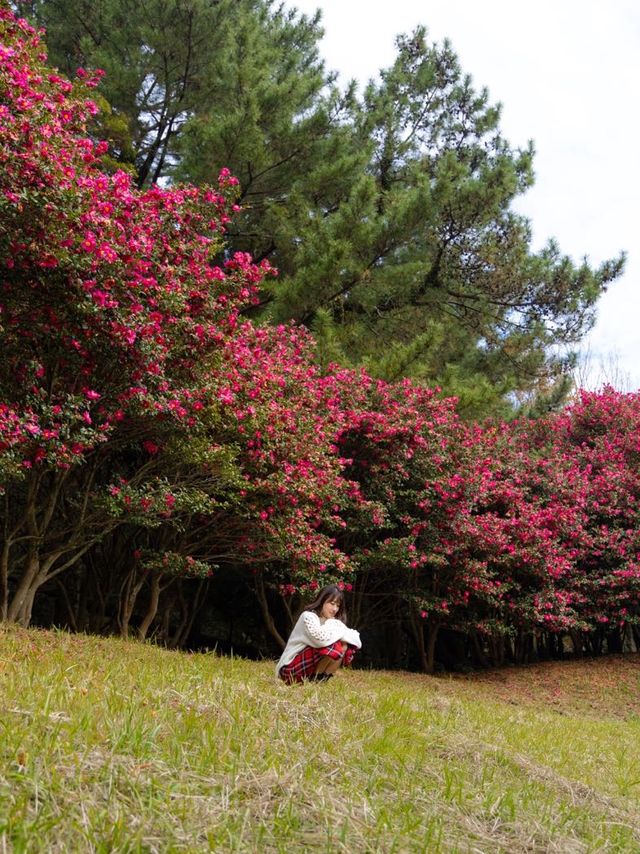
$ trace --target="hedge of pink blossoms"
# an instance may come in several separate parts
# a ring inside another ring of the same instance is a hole
[[[622,627],[627,623],[637,624],[640,611],[640,393],[620,394],[609,387],[598,393],[581,392],[572,408],[556,420],[555,429],[558,457],[569,462],[582,478],[582,489],[575,491],[573,498],[581,517],[581,524],[572,534],[572,569],[558,585],[571,600],[576,611],[590,627],[604,631]]]
[[[0,380],[4,399],[0,429],[0,460],[12,493],[15,525],[5,547],[28,565],[9,604],[8,561],[3,568],[3,614],[28,620],[28,605],[38,587],[120,523],[163,529],[163,539],[191,524],[210,529],[201,546],[208,556],[221,540],[228,556],[256,565],[292,563],[299,577],[347,570],[348,558],[331,543],[331,516],[347,489],[330,437],[335,411],[324,411],[323,382],[310,360],[308,335],[299,329],[258,330],[239,320],[241,309],[256,299],[256,287],[271,271],[267,263],[255,267],[246,254],[237,253],[218,265],[222,233],[232,211],[235,180],[224,169],[215,188],[135,189],[128,174],[105,175],[99,170],[102,147],[87,136],[84,125],[95,109],[85,92],[97,79],[84,74],[78,88],[45,67],[40,36],[24,21],[3,10],[0,73],[1,115],[0,256],[3,272],[0,295],[5,354]],[[26,536],[36,551],[25,556],[16,545],[26,537],[19,507],[34,521]],[[56,527],[57,510],[79,501],[84,510]],[[211,444],[196,466],[189,466],[195,439]],[[221,480],[215,457],[223,444],[229,469]],[[189,559],[202,570],[202,555],[181,555]],[[175,460],[182,435],[184,462]],[[110,468],[118,476],[100,485]]]
[[[224,170],[215,189],[182,188],[137,192],[127,174],[104,175],[99,169],[102,146],[83,135],[86,121],[95,108],[90,100],[76,95],[70,83],[46,68],[39,33],[4,9],[0,14],[3,44],[0,54],[0,209],[3,225],[0,237],[0,263],[3,269],[0,298],[3,345],[2,381],[11,392],[0,428],[3,449],[23,454],[19,464],[28,467],[37,461],[63,467],[98,442],[130,411],[151,410],[187,422],[201,403],[192,388],[208,351],[216,350],[236,325],[239,308],[254,299],[255,287],[269,267],[257,268],[241,253],[220,267],[210,262],[232,210],[233,179]],[[24,430],[14,422],[17,413],[29,422]],[[95,84],[95,79],[85,79],[82,89]]]
[[[223,230],[233,212],[234,179],[224,170],[214,188],[135,189],[126,173],[105,176],[99,169],[103,147],[86,136],[86,121],[95,110],[88,93],[99,77],[86,74],[73,86],[46,66],[39,33],[4,9],[0,14],[0,320],[4,344],[0,378],[0,472],[12,506],[0,578],[4,614],[26,621],[38,586],[121,524],[164,532],[167,560],[150,552],[149,567],[177,566],[206,572],[210,555],[229,547],[229,554],[291,595],[335,578],[360,593],[399,597],[413,623],[424,666],[433,666],[433,642],[444,627],[481,639],[541,633],[590,637],[637,622],[640,589],[638,395],[583,394],[568,411],[541,421],[482,428],[460,424],[453,403],[413,383],[388,384],[334,366],[323,375],[315,364],[311,336],[296,327],[257,329],[240,317],[269,268],[240,253],[220,262]]]
[[[372,412],[361,411],[339,438],[342,454],[353,458],[347,474],[359,483],[362,497],[377,504],[376,518],[367,526],[355,520],[346,536],[358,543],[359,587],[406,603],[408,614],[419,615],[421,624],[414,626],[424,669],[433,669],[435,641],[444,627],[472,638],[480,650],[487,650],[487,642],[497,639],[510,645],[512,657],[520,658],[531,636],[570,636],[578,650],[593,649],[594,640],[611,628],[619,631],[638,622],[640,611],[640,466],[640,395],[623,395],[608,388],[597,394],[583,392],[567,411],[541,420],[482,426],[460,424],[450,406],[407,382],[390,388],[377,384]]]

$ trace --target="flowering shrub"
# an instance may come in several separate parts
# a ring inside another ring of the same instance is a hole
[[[455,414],[454,401],[440,398],[436,392],[406,381],[392,385],[381,382],[363,383],[360,377],[359,389],[364,399],[358,401],[351,395],[349,415],[336,440],[346,464],[346,475],[357,484],[362,499],[346,518],[347,524],[341,541],[346,549],[352,549],[360,570],[356,586],[359,602],[367,597],[378,602],[372,616],[383,620],[389,617],[389,610],[397,615],[400,601],[414,628],[421,655],[426,654],[422,642],[422,629],[417,630],[414,619],[423,610],[428,591],[436,591],[438,573],[427,564],[436,533],[433,523],[425,524],[424,504],[426,492],[448,476],[455,465],[454,447],[460,447],[461,426]]]
[[[234,179],[223,169],[216,187],[136,190],[128,173],[103,174],[99,167],[103,147],[86,136],[86,123],[95,110],[85,95],[96,80],[83,72],[80,89],[46,68],[40,37],[26,22],[3,10],[0,76],[2,96],[0,214],[4,226],[0,238],[0,307],[6,354],[0,374],[3,403],[0,425],[0,464],[12,497],[6,552],[26,568],[9,589],[9,559],[2,572],[3,615],[27,622],[36,590],[122,524],[157,530],[166,550],[194,561],[230,559],[274,571],[299,585],[324,572],[338,578],[349,568],[346,556],[334,547],[330,534],[346,486],[331,438],[337,409],[324,407],[331,394],[311,360],[311,341],[298,329],[257,330],[239,319],[241,308],[255,300],[256,286],[271,271],[267,263],[255,267],[245,253],[235,253],[218,263],[224,227],[233,212]],[[24,555],[25,535],[31,544]]]
[[[218,381],[224,383],[229,398],[225,405],[228,422],[240,446],[240,456],[246,487],[245,512],[253,523],[245,543],[245,557],[261,562],[274,560],[282,566],[288,580],[302,584],[327,572],[334,580],[350,570],[346,555],[335,547],[331,534],[341,521],[336,512],[346,502],[349,485],[342,476],[342,464],[332,439],[344,416],[332,391],[333,383],[331,377],[322,377],[312,360],[313,346],[309,334],[302,328],[255,329],[246,323],[239,335],[229,341],[227,356],[228,369],[219,374]]]
[[[341,452],[354,460],[347,472],[358,482],[364,496],[377,502],[375,517],[367,526],[351,518],[348,530],[352,543],[359,531],[361,541],[355,556],[361,568],[357,585],[378,596],[386,589],[389,601],[403,599],[415,635],[422,667],[432,670],[438,633],[445,627],[475,642],[475,660],[500,662],[507,655],[517,661],[529,656],[533,638],[540,646],[569,635],[576,649],[593,648],[593,638],[612,625],[619,629],[638,620],[638,528],[638,395],[620,395],[608,389],[599,394],[583,394],[567,411],[541,420],[482,427],[457,423],[450,403],[403,383],[404,403],[398,407],[399,386],[387,389],[378,384],[378,410],[361,415],[341,437]]]
[[[99,493],[111,467],[119,468],[132,443],[141,442],[148,457],[163,436],[197,432],[200,414],[207,404],[205,381],[213,359],[236,328],[240,308],[251,301],[268,264],[257,267],[242,252],[216,264],[222,233],[233,208],[234,179],[223,169],[216,187],[136,190],[125,172],[106,175],[99,170],[102,145],[93,143],[84,130],[94,106],[68,82],[46,67],[40,36],[24,21],[2,8],[0,64],[0,312],[4,354],[0,371],[0,471],[13,487],[5,554],[21,543],[16,561],[25,567],[9,604],[8,557],[2,569],[2,614],[28,622],[34,592],[48,579],[78,558],[116,523],[112,513],[101,512]],[[84,76],[81,92],[96,81]]]
[[[464,443],[465,462],[447,482],[436,485],[426,506],[436,521],[437,533],[436,544],[427,561],[427,566],[434,560],[441,586],[429,600],[423,601],[425,619],[441,627],[450,627],[474,637],[522,640],[522,633],[533,630],[560,631],[583,627],[568,598],[558,588],[558,581],[570,571],[572,534],[581,518],[573,500],[576,481],[558,459],[548,457],[548,447],[535,449],[530,432],[544,428],[538,423],[480,429],[469,428]]]
[[[573,597],[576,608],[598,638],[595,643],[600,643],[603,633],[614,631],[626,625],[638,625],[640,610],[640,394],[619,394],[609,387],[598,393],[581,392],[570,411],[560,418],[557,425],[558,443],[565,458],[570,458],[583,477],[583,490],[575,499],[580,506],[583,518],[582,532],[575,539],[573,573],[566,579],[567,594]]]

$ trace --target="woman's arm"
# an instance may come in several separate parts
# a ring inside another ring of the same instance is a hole
[[[318,615],[311,611],[305,611],[301,616],[302,629],[308,640],[309,645],[317,648],[329,645],[341,639],[338,632],[336,632],[336,627],[329,624],[340,621],[327,621],[321,625]]]
[[[341,624],[342,628],[342,633],[340,639],[341,640],[361,650],[362,644],[359,632],[346,626],[345,624],[338,620],[333,620],[336,622]]]
[[[309,645],[317,648],[331,644],[341,640],[360,649],[362,645],[359,634],[356,630],[350,629],[343,623],[335,618],[327,620],[321,625],[318,615],[313,612],[306,611],[301,615],[302,627],[309,641]]]

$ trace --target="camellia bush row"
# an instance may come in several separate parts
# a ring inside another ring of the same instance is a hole
[[[521,661],[571,645],[576,652],[619,648],[633,635],[639,612],[640,395],[583,392],[566,411],[540,420],[478,426],[460,422],[453,401],[410,381],[391,384],[372,379],[363,370],[319,369],[311,336],[297,326],[257,327],[245,318],[264,279],[276,271],[224,245],[225,227],[235,213],[233,177],[224,170],[211,187],[136,188],[128,174],[103,169],[104,146],[86,132],[96,108],[90,95],[100,76],[81,71],[73,84],[47,66],[41,36],[26,22],[0,7],[0,328],[0,464],[1,498],[0,617],[28,626],[39,593],[56,586],[79,628],[157,634],[163,619],[176,644],[186,640],[210,577],[230,565],[245,573],[270,633],[279,644],[288,629],[281,615],[323,583],[336,580],[348,590],[355,623],[402,621],[422,669],[433,670],[439,638],[464,646],[461,656],[482,662]],[[73,604],[68,579],[81,576],[85,585],[82,607]]]

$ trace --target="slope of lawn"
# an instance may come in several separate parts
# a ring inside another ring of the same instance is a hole
[[[388,672],[347,671],[325,684],[287,687],[274,681],[272,663],[172,652],[134,642],[7,627],[0,628],[0,852],[72,851],[369,852],[638,852],[640,843],[640,656],[534,666],[465,677],[431,677]]]

